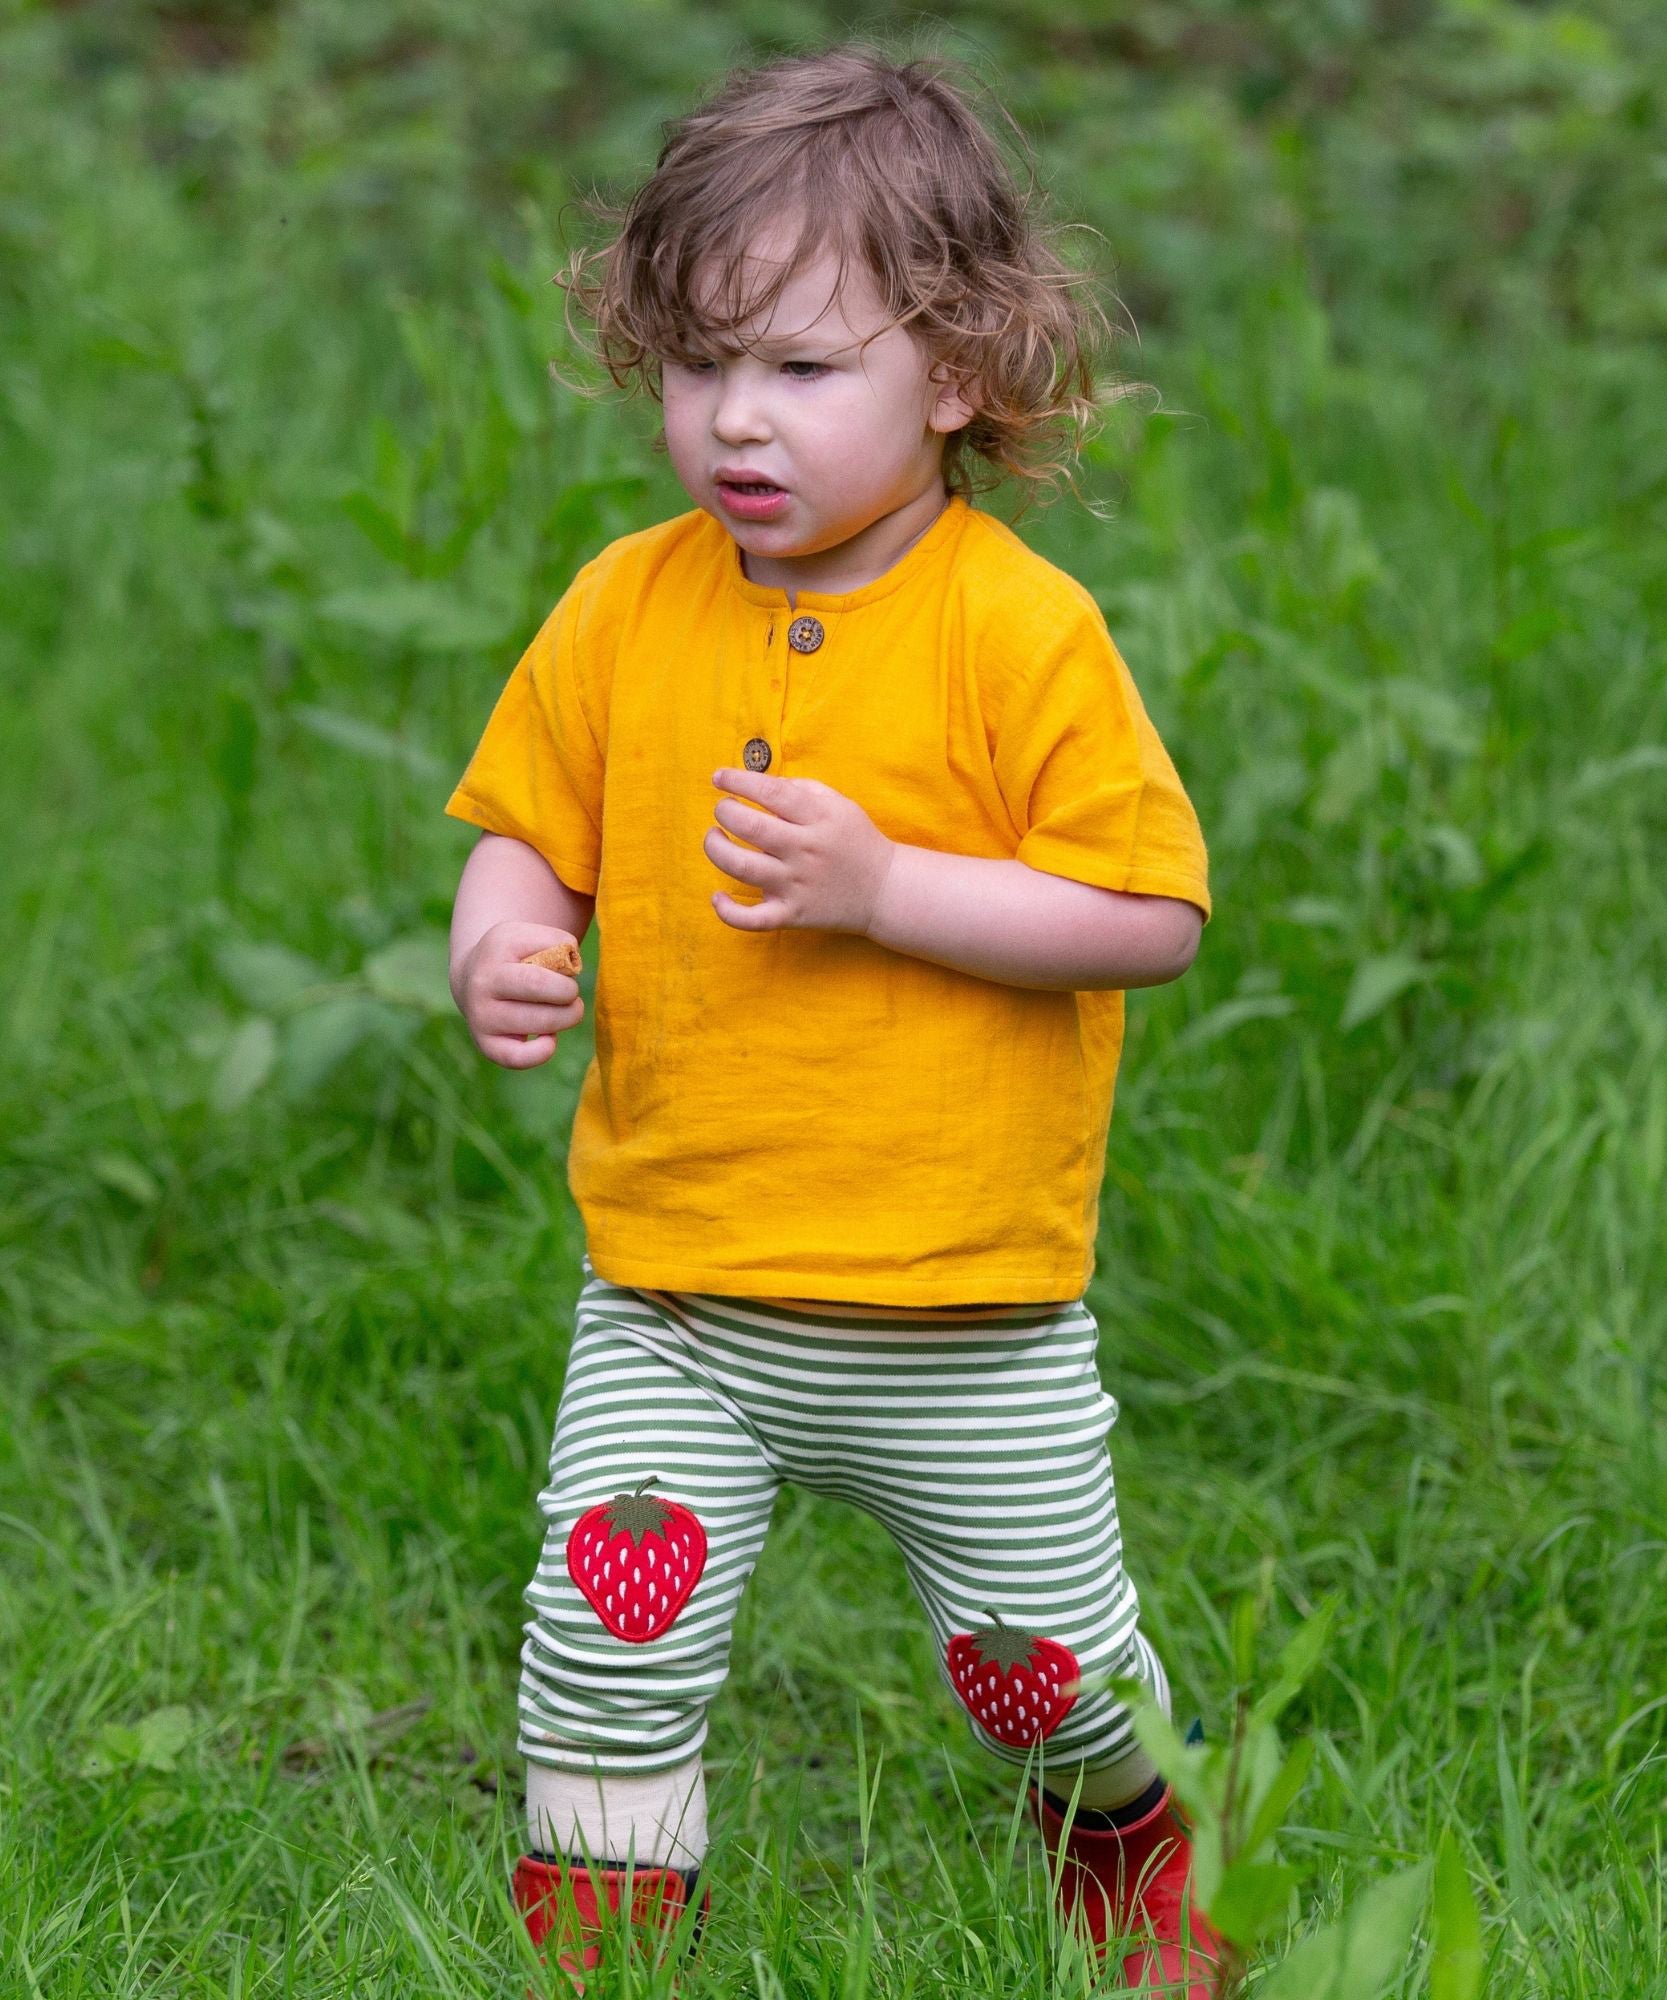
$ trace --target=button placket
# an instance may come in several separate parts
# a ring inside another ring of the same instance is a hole
[[[824,622],[812,614],[799,614],[786,626],[786,652],[776,652],[777,620],[772,612],[765,636],[770,715],[746,740],[740,753],[743,767],[761,773],[781,764],[785,735],[790,653],[805,656],[816,653],[824,643],[828,632]]]
[[[762,774],[779,762],[777,751],[783,735],[786,694],[785,658],[776,648],[778,616],[771,612],[764,635],[764,675],[768,688],[760,702],[759,725],[744,742],[740,761],[745,769]]]

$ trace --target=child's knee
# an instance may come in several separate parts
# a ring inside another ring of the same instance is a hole
[[[622,1775],[697,1750],[705,1735],[706,1711],[728,1673],[732,1626],[745,1568],[726,1561],[724,1550],[709,1566],[705,1531],[693,1509],[661,1501],[621,1525],[604,1505],[552,1520],[539,1567],[525,1594],[532,1616],[524,1627],[521,1688],[522,1752],[536,1760],[553,1745],[597,1759],[597,1768]]]
[[[1060,1772],[1067,1789],[1077,1773],[1112,1773],[1113,1790],[1121,1780],[1120,1771],[1143,1762],[1129,1704],[1111,1682],[1139,1682],[1167,1715],[1170,1704],[1167,1677],[1153,1649],[1137,1629],[1112,1645],[1098,1635],[1076,1634],[1066,1627],[1061,1638],[1028,1629],[1018,1634],[998,1627],[952,1638],[944,1660],[949,1681],[966,1709],[976,1738],[1002,1760]]]

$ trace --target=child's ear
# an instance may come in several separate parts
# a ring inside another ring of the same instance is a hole
[[[964,427],[978,412],[976,378],[966,374],[953,374],[945,363],[936,363],[928,375],[929,386],[936,386],[938,393],[928,417],[929,428],[944,433],[951,433]]]

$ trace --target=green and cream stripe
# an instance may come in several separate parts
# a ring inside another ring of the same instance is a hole
[[[632,1290],[596,1278],[587,1261],[541,1507],[548,1525],[542,1556],[529,1589],[520,1696],[522,1754],[553,1767],[631,1776],[686,1761],[705,1741],[707,1709],[728,1671],[732,1623],[783,1482],[849,1501],[873,1514],[892,1533],[935,1638],[941,1668],[950,1636],[986,1624],[988,1611],[1069,1646],[1085,1675],[1135,1674],[1165,1693],[1161,1668],[1137,1629],[1137,1596],[1125,1572],[1106,1439],[1118,1409],[1097,1376],[1095,1320],[1081,1301],[922,1322],[826,1308],[790,1311],[738,1298]],[[698,1587],[664,1637],[639,1645],[612,1636],[568,1577],[567,1539],[582,1512],[653,1477],[656,1491],[692,1509],[706,1530],[709,1556]],[[1099,1769],[1122,1758],[1133,1742],[1127,1712],[1105,1692],[1083,1693],[1043,1746],[1047,1763]],[[999,1756],[1023,1764],[1028,1753],[992,1740],[968,1716],[975,1733]]]

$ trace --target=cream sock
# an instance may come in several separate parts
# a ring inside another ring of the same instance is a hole
[[[1100,1812],[1113,1811],[1135,1799],[1149,1789],[1158,1775],[1157,1769],[1144,1750],[1136,1746],[1115,1763],[1084,1774],[1078,1804],[1081,1809]],[[1049,1775],[1048,1789],[1058,1797],[1068,1798],[1075,1785],[1075,1773],[1067,1783],[1062,1773],[1054,1772]]]
[[[1136,1743],[1117,1761],[1084,1773],[1078,1803],[1081,1810],[1111,1812],[1141,1796],[1160,1776],[1147,1753]],[[1137,1632],[1136,1639],[1140,1676],[1150,1687],[1166,1717],[1172,1714],[1171,1692],[1165,1670],[1152,1647]],[[1075,1786],[1077,1773],[1069,1768],[1047,1772],[1046,1789],[1057,1798],[1068,1800]]]
[[[570,1772],[528,1761],[526,1790],[529,1839],[535,1851],[578,1858],[588,1853],[597,1863],[634,1861],[638,1867],[670,1867],[687,1870],[700,1866],[707,1844],[706,1798],[702,1765],[698,1754],[675,1768],[629,1777]]]

